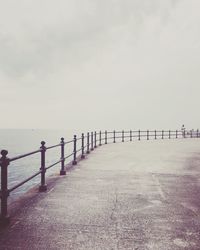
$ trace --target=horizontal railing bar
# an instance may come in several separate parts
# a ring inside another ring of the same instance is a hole
[[[73,141],[74,143],[74,139],[66,142],[65,141],[65,145],[68,144],[72,143]]]
[[[78,141],[82,139],[82,137],[78,138],[75,140]]]
[[[81,148],[77,150],[76,153],[80,152],[82,149],[83,148]]]
[[[38,175],[41,174],[41,170],[39,171],[30,177],[21,182],[15,186],[9,189],[9,193],[16,189],[24,184]]]
[[[66,156],[64,159],[66,159],[72,156],[74,153],[70,153],[72,154]]]
[[[24,158],[31,155],[41,152],[40,148],[39,150],[38,150],[31,152],[21,155],[11,158],[10,157],[10,162],[21,159],[22,158]],[[61,144],[57,144],[52,146],[46,147],[46,151],[47,150],[57,147],[61,146]],[[74,142],[74,140],[70,140],[72,141],[68,141],[63,144],[68,144]],[[81,137],[76,140],[80,140],[82,139]],[[86,138],[86,137],[87,136],[83,137]]]
[[[46,147],[46,151],[47,150],[58,147],[59,146],[61,146],[61,144],[57,144],[52,146]]]
[[[62,161],[62,159],[49,166],[45,168],[47,170],[51,168],[56,165]]]
[[[28,153],[21,155],[11,158],[10,159],[9,161],[11,162],[19,159],[24,158],[31,155],[41,152],[40,148],[39,150],[38,150]]]

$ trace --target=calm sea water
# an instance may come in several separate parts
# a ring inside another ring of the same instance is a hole
[[[83,131],[61,130],[19,130],[12,130],[0,129],[0,150],[5,149],[9,151],[8,156],[11,158],[28,152],[37,150],[41,145],[40,143],[43,139],[46,143],[46,147],[60,143],[60,138],[64,137],[66,141],[72,140],[75,133],[79,137]],[[34,155],[12,162],[11,163],[8,168],[8,178],[9,188],[10,188],[37,172],[40,168],[40,153]],[[38,176],[33,179],[19,188],[11,192],[9,200],[11,201],[24,193],[29,189],[39,183],[40,183],[40,176]],[[46,166],[47,166],[59,160],[60,158],[60,147],[47,151],[46,156]],[[47,176],[55,173],[59,173],[60,169],[60,164],[47,171]],[[71,153],[73,149],[73,145],[68,143],[65,147],[66,154]]]

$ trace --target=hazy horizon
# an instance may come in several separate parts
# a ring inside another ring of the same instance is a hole
[[[198,110],[200,86],[199,82],[200,78],[199,64],[200,58],[200,18],[199,14],[200,2],[196,0],[106,0],[56,0],[33,0],[4,1],[0,0],[0,110],[1,114],[0,129],[59,129],[78,130],[97,129],[179,129],[183,123],[188,128],[198,128],[200,121]]]

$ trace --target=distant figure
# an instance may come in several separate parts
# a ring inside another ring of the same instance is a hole
[[[185,139],[185,126],[183,124],[181,128],[182,134],[182,135]]]

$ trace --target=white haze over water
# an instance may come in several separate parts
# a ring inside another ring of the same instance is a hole
[[[77,138],[81,138],[81,132],[85,132],[84,131],[60,130],[53,129],[55,130],[47,129],[35,129],[37,130],[29,129],[0,129],[0,150],[5,149],[9,151],[10,158],[11,157],[37,150],[39,149],[41,145],[41,141],[45,141],[47,147],[61,143],[60,142],[62,137],[66,140],[64,141],[69,141],[73,140],[73,136],[77,134]]]
[[[54,128],[86,130],[91,129],[175,129],[185,124],[187,128],[197,128],[200,120],[198,114],[200,86],[199,82],[200,78],[199,64],[200,58],[200,0],[121,0],[33,0],[0,0],[0,109],[1,117],[0,128]]]

